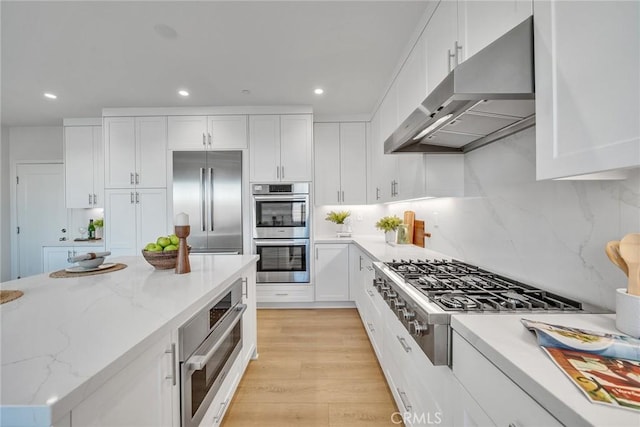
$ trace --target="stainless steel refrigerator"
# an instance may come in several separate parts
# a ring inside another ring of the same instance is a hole
[[[191,233],[187,240],[192,252],[225,253],[242,253],[242,189],[241,185],[242,155],[241,151],[173,151],[173,200],[174,214],[184,212],[188,214],[191,228]]]

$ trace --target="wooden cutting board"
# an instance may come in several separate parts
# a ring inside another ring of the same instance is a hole
[[[420,247],[425,247],[425,222],[421,220],[414,220],[413,244]]]
[[[409,244],[413,244],[414,240],[414,230],[415,212],[413,211],[405,211],[404,214],[404,219],[403,221],[406,226],[407,224],[407,235],[408,239],[407,243]]]

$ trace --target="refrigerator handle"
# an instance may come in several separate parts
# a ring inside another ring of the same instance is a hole
[[[206,199],[205,176],[205,169],[200,167],[200,192],[201,204],[200,227],[202,231],[206,231],[205,221],[206,217]]]
[[[214,169],[209,167],[209,185],[210,183],[209,192],[209,196],[210,200],[209,201],[210,205],[209,218],[209,227],[210,231],[214,231]]]

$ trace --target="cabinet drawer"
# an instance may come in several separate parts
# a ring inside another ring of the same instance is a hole
[[[503,373],[477,350],[456,332],[453,332],[453,372],[462,385],[484,410],[496,425],[506,425],[527,426],[531,425],[560,426],[561,424],[548,412]]]
[[[314,300],[314,295],[313,286],[307,285],[263,285],[259,284],[256,286],[257,302],[310,302]]]

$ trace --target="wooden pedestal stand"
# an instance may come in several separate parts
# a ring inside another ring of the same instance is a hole
[[[182,274],[191,272],[189,260],[189,256],[186,239],[190,233],[190,225],[184,226],[174,226],[176,236],[179,238],[179,243],[177,259],[175,271],[176,274]]]

